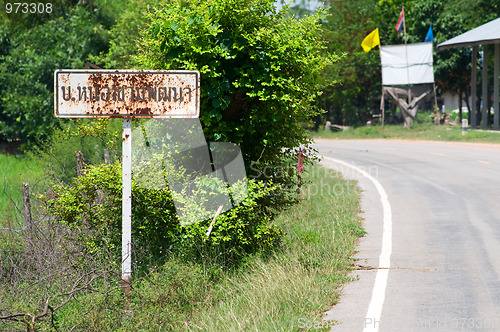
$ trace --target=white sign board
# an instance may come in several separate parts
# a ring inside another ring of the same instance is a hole
[[[198,71],[163,71],[141,70],[55,70],[55,88],[54,92],[55,116],[63,118],[83,118],[116,117],[149,118],[155,117],[164,118],[199,118],[200,106],[200,75]]]
[[[434,83],[432,43],[422,43],[403,45],[397,45],[381,46],[381,52],[380,52],[382,67],[382,83],[384,86],[393,85],[404,85],[430,83]]]

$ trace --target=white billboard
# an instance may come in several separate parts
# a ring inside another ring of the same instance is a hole
[[[422,43],[403,45],[397,45],[381,46],[382,82],[383,86],[394,85],[404,85],[430,83],[434,83],[433,64],[433,54],[432,43]]]

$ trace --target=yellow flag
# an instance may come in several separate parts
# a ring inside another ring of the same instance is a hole
[[[362,47],[365,52],[369,52],[372,48],[378,45],[380,45],[379,32],[377,27],[376,29],[366,36],[363,40],[361,44]]]

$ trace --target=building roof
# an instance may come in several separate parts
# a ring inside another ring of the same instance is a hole
[[[491,44],[495,44],[500,43],[500,18],[496,19],[464,33],[442,43],[437,45],[438,51],[445,49],[468,46],[482,45]]]

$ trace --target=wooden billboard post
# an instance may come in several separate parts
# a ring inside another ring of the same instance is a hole
[[[130,291],[132,271],[131,257],[132,193],[132,118],[198,118],[200,110],[200,75],[198,71],[163,71],[141,70],[56,70],[54,74],[54,96],[55,116],[61,118],[122,118],[122,273],[122,284],[126,294]]]

